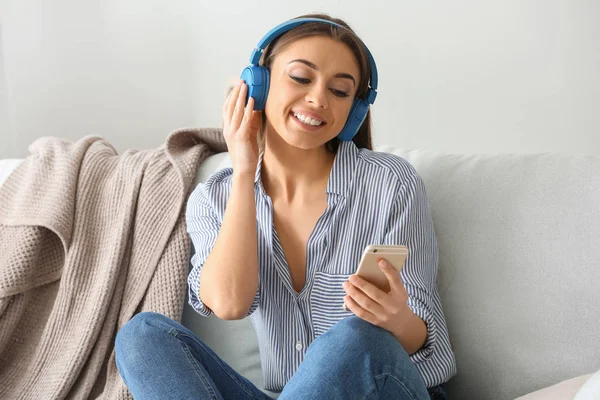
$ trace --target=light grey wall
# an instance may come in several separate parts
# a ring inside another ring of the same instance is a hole
[[[239,75],[257,41],[274,25],[304,12],[323,11],[346,19],[369,46],[378,63],[380,74],[379,96],[373,110],[375,143],[452,152],[534,152],[553,151],[600,154],[600,2],[579,0],[421,1],[308,0],[290,3],[278,0],[178,1],[122,0],[0,0],[0,115],[0,158],[26,156],[29,143],[39,136],[50,135],[74,139],[91,134],[104,136],[119,150],[160,146],[170,131],[183,126],[219,126],[224,87],[231,78]]]
[[[12,106],[9,101],[10,96],[7,83],[3,60],[2,37],[2,31],[0,28],[0,158],[4,158],[5,156],[15,152],[18,146],[16,143],[16,136],[14,133],[14,128],[12,124],[11,113],[8,109]]]

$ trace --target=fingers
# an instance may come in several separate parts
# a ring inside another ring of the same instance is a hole
[[[222,107],[223,116],[225,117],[228,111],[230,102],[230,99],[233,97],[234,93],[238,87],[238,85],[234,86],[228,92]]]
[[[383,303],[385,299],[386,293],[374,285],[362,278],[357,275],[351,275],[348,280],[349,285],[355,287],[375,301],[379,303]]]
[[[240,83],[233,88],[230,92],[228,97],[224,105],[224,119],[226,124],[229,124],[231,122],[232,116],[236,102],[236,101],[239,96],[239,92],[241,87],[241,80]]]
[[[226,131],[230,133],[236,132],[242,125],[247,125],[252,123],[255,116],[261,112],[254,111],[254,107],[255,101],[253,97],[249,97],[247,104],[246,102],[248,87],[242,79],[237,86],[231,90],[224,104],[223,110],[224,118],[224,126]]]
[[[381,259],[377,262],[380,268],[386,277],[388,281],[390,286],[391,292],[402,292],[406,293],[406,290],[402,281],[400,275],[388,261],[384,259]]]
[[[244,114],[242,122],[242,125],[248,124],[251,120],[254,114],[254,99],[253,97],[249,97],[248,102],[244,110]]]
[[[241,124],[244,114],[246,100],[247,86],[243,81],[239,83],[241,85],[239,89],[237,98],[235,104],[234,110],[232,114],[232,125],[237,128]]]
[[[345,303],[344,303],[347,308],[354,314],[362,319],[375,325],[379,322],[377,316],[365,309],[350,296],[346,296],[344,299]]]
[[[383,309],[393,310],[399,304],[408,301],[408,294],[399,273],[386,260],[380,259],[378,264],[388,280],[390,287],[390,292],[386,293],[374,285],[362,278],[356,275],[351,275],[348,280],[343,286],[347,294],[352,296],[358,303],[369,311],[377,315]],[[373,304],[369,303],[370,300]]]
[[[356,286],[350,282],[344,282],[343,286],[348,296],[349,297],[362,308],[371,313],[377,315],[382,314],[383,308],[381,304],[377,302],[377,300],[369,295],[361,289]],[[367,282],[361,279],[365,284],[373,286]],[[379,291],[376,287],[375,289]],[[359,279],[361,278],[355,277]]]

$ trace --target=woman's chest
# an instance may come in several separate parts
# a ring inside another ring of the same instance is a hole
[[[326,272],[337,274],[353,273],[357,267],[362,253],[366,246],[372,244],[381,244],[385,242],[387,222],[381,215],[371,215],[368,210],[350,212],[343,204],[329,204],[325,202],[318,207],[294,208],[274,207],[273,212],[274,233],[272,246],[268,246],[275,250],[275,256],[280,255],[288,267],[292,278],[296,277],[303,282],[305,274],[319,270]]]
[[[292,282],[295,290],[299,292],[304,285],[306,278],[306,269],[307,253],[310,241],[316,230],[324,228],[319,226],[319,221],[323,216],[327,208],[327,203],[324,201],[315,203],[301,207],[295,207],[284,205],[275,206],[273,210],[273,220],[277,237],[290,273]]]

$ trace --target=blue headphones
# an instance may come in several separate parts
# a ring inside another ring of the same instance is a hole
[[[246,67],[241,74],[241,78],[248,86],[248,95],[255,99],[254,110],[264,110],[269,89],[270,81],[270,71],[265,67],[258,65],[264,49],[276,38],[299,25],[311,22],[317,22],[329,24],[344,29],[348,29],[343,26],[328,20],[316,18],[299,18],[282,23],[269,31],[260,41],[257,46],[253,51],[250,58],[250,66]],[[370,105],[374,103],[377,95],[377,90],[378,76],[375,62],[368,48],[364,46],[369,60],[371,73],[369,87],[367,94],[364,98],[355,98],[347,120],[345,126],[337,137],[343,141],[351,141],[358,131],[363,122],[366,117]]]

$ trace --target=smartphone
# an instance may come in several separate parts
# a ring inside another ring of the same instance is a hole
[[[399,274],[408,255],[408,248],[403,245],[370,245],[365,248],[356,274],[362,278],[376,286],[383,291],[387,293],[390,289],[388,280],[378,264],[379,259],[384,259],[388,261]]]

